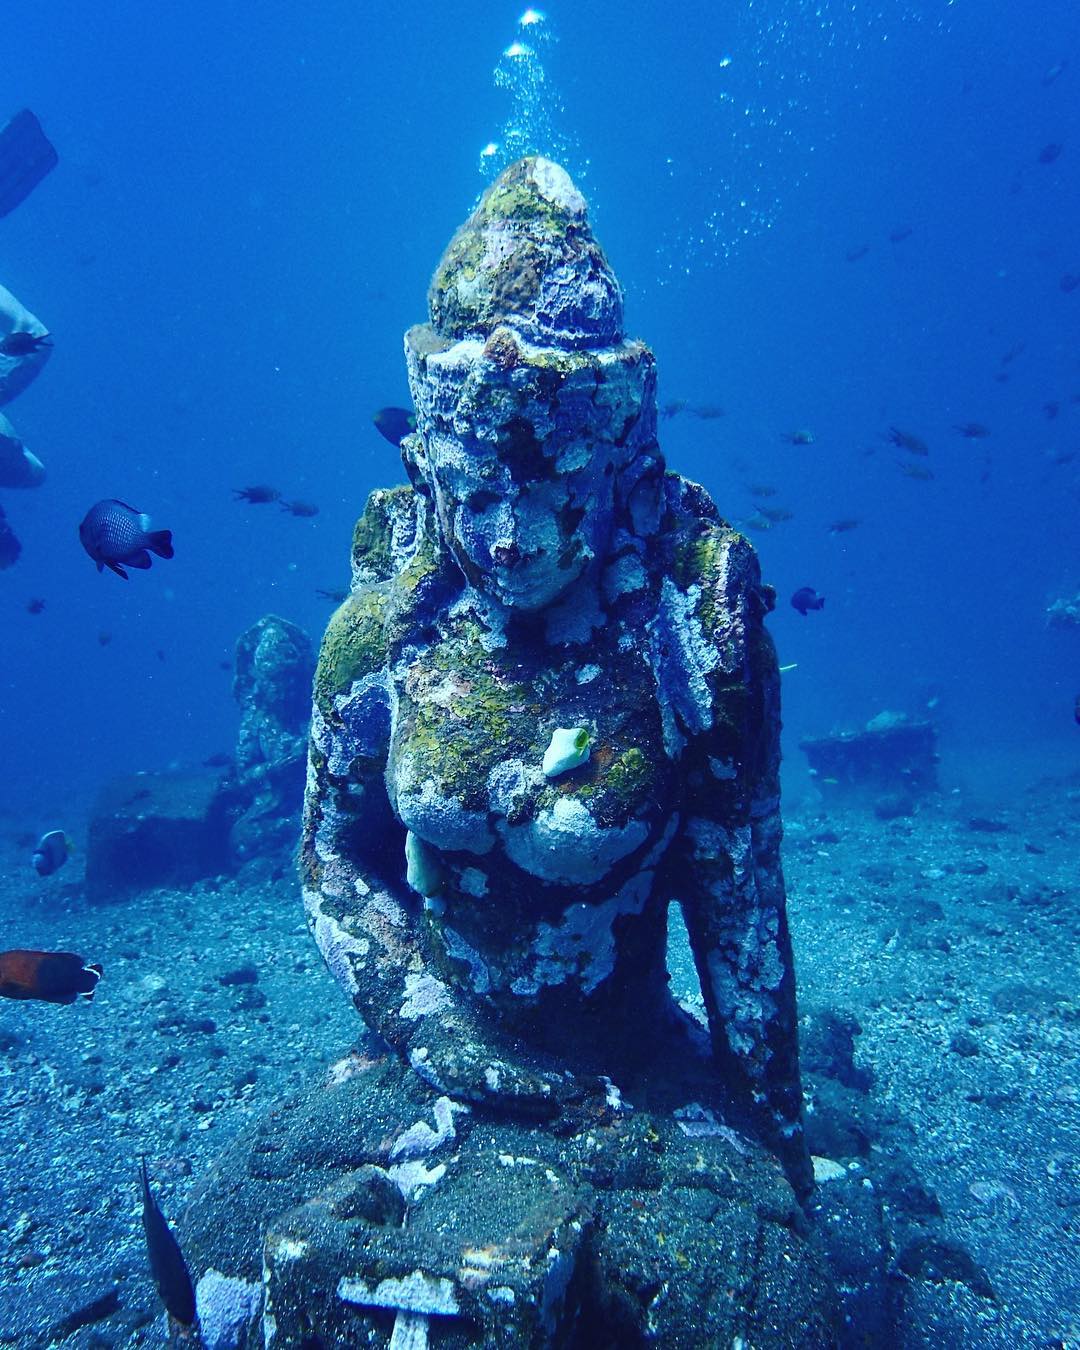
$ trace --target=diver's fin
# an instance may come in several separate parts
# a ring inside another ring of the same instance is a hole
[[[57,152],[45,135],[35,115],[28,109],[22,109],[0,131],[0,217],[5,216],[21,203],[58,162]]]

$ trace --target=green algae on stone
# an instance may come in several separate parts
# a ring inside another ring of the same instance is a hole
[[[323,638],[315,677],[314,694],[316,704],[325,717],[330,718],[334,715],[334,697],[348,690],[355,680],[382,668],[386,652],[385,621],[387,602],[386,591],[371,589],[362,590],[349,596],[331,617]]]
[[[430,701],[421,687],[410,701],[410,711],[401,710],[409,725],[407,738],[410,766],[431,780],[441,795],[458,798],[467,809],[487,809],[487,774],[505,755],[504,747],[516,741],[516,733],[537,715],[526,686],[500,681],[488,666],[489,658],[481,644],[479,631],[467,624],[464,632],[436,643],[425,656],[422,680],[440,679],[446,681],[446,709]]]
[[[645,755],[639,747],[633,746],[621,753],[612,763],[605,776],[605,787],[618,798],[628,812],[630,807],[644,797],[652,781],[652,776]]]
[[[355,577],[362,582],[387,581],[394,575],[398,565],[393,548],[395,528],[402,529],[407,523],[414,526],[417,498],[415,491],[406,484],[388,489],[377,489],[369,495],[363,512],[354,525],[351,556]]]
[[[528,337],[572,347],[612,345],[621,338],[622,298],[619,285],[589,227],[585,203],[562,168],[536,155],[510,165],[486,192],[476,210],[454,236],[437,267],[429,289],[429,307],[433,328],[446,338],[488,337],[502,322],[510,322]]]

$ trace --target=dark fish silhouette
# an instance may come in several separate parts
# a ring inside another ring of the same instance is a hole
[[[914,454],[925,456],[929,454],[928,446],[922,439],[911,433],[906,432],[895,426],[891,426],[886,434],[887,439],[893,444]]]
[[[890,242],[895,244],[904,241],[912,235],[913,231],[913,227],[909,226],[903,226],[895,229],[890,232],[889,237]]]
[[[794,514],[791,510],[785,507],[774,507],[758,506],[759,514],[763,516],[773,524],[785,522],[793,518]]]
[[[84,548],[101,572],[107,567],[122,579],[128,579],[123,566],[144,570],[151,566],[150,552],[167,559],[174,557],[171,532],[167,530],[150,531],[150,517],[117,499],[106,499],[94,504],[79,526],[79,536]]]
[[[764,498],[775,496],[779,490],[775,486],[768,484],[746,484],[747,488],[752,496]]]
[[[1055,400],[1044,402],[1043,409],[1045,415],[1048,420],[1053,420],[1057,418],[1060,410],[1060,406],[1059,402]]]
[[[791,606],[805,617],[809,610],[823,610],[825,602],[825,597],[819,595],[813,587],[805,586],[798,589],[791,597]]]
[[[389,406],[378,409],[373,416],[374,425],[387,441],[396,446],[400,446],[401,440],[415,430],[416,422],[415,415],[408,410],[398,407]]]
[[[281,508],[295,517],[304,518],[311,518],[319,514],[320,509],[316,504],[300,501],[289,502],[281,501]]]
[[[233,757],[229,752],[221,751],[212,754],[202,761],[204,766],[214,768],[227,767],[233,765]]]
[[[1059,284],[1060,289],[1066,293],[1070,293],[1075,290],[1080,286],[1080,273],[1066,273],[1061,278]]]
[[[234,489],[234,495],[237,500],[245,501],[251,504],[268,504],[279,500],[281,495],[279,490],[271,486],[263,484],[258,484],[239,489]]]
[[[806,428],[801,428],[793,431],[781,433],[781,439],[792,445],[801,446],[807,446],[815,443],[815,437],[813,432]]]
[[[31,354],[43,346],[53,346],[49,333],[37,335],[24,331],[14,331],[4,336],[0,341],[0,353],[12,357],[19,357]]]
[[[68,860],[73,850],[73,846],[63,830],[52,830],[43,835],[35,847],[32,859],[32,863],[39,876],[48,876],[59,870]]]
[[[1055,82],[1068,66],[1068,62],[1065,58],[1049,67],[1042,77],[1041,82],[1044,87],[1048,87]]]
[[[46,607],[46,602],[43,598],[34,597],[27,602],[26,609],[27,613],[34,615],[42,614]]]
[[[182,1326],[192,1326],[196,1317],[196,1299],[190,1276],[179,1245],[164,1216],[151,1195],[144,1155],[141,1159],[141,1186],[143,1206],[142,1218],[151,1272],[156,1287],[169,1316]]]
[[[341,604],[348,598],[349,592],[345,590],[331,589],[320,589],[316,589],[316,595],[322,598]]]
[[[1049,143],[1040,150],[1037,158],[1039,163],[1046,164],[1050,164],[1056,161],[1062,152],[1064,146],[1060,143]]]
[[[659,410],[660,417],[665,420],[670,419],[687,409],[688,405],[687,401],[683,399],[669,401],[662,405]]]
[[[829,534],[838,534],[851,531],[858,527],[861,522],[858,518],[842,518],[831,523],[828,528]]]
[[[850,249],[844,254],[846,262],[852,262],[857,261],[866,256],[869,251],[869,246],[864,244]]]
[[[983,424],[976,422],[969,422],[961,424],[954,424],[953,429],[959,434],[965,438],[970,439],[979,439],[984,438],[990,435],[990,429]]]
[[[1080,725],[1080,694],[1077,694],[1074,703],[1074,718],[1077,724]]]
[[[99,645],[103,647],[108,646],[112,641],[112,634],[107,631],[103,630],[99,632],[97,640]]]
[[[61,1005],[72,1005],[79,997],[91,1001],[103,971],[99,964],[87,964],[82,956],[70,952],[14,949],[0,952],[0,997],[21,1000],[36,1000]]]
[[[719,405],[713,404],[692,405],[688,410],[702,420],[716,420],[726,415],[725,409]]]

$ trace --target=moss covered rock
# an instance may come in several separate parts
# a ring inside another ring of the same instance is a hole
[[[620,287],[588,225],[585,201],[562,168],[541,157],[529,157],[509,166],[484,195],[478,207],[453,238],[437,268],[428,293],[432,325],[443,338],[487,337],[502,323],[511,324],[532,341],[575,347],[607,346],[620,340],[622,327],[622,297]]]

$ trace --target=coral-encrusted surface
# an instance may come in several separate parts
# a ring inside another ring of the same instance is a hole
[[[451,244],[431,286],[431,322],[407,333],[405,351],[417,429],[401,443],[411,488],[374,492],[353,534],[353,591],[329,623],[316,677],[301,864],[308,918],[326,961],[369,1025],[432,1093],[503,1127],[571,1140],[624,1109],[703,1110],[718,1130],[740,1129],[776,1153],[800,1198],[811,1188],[802,1130],[792,967],[779,856],[778,673],[763,619],[773,603],[748,541],[724,522],[703,488],[666,471],[657,440],[655,363],[645,345],[623,339],[620,290],[588,228],[583,200],[560,168],[535,158],[508,168]],[[711,1027],[708,1049],[670,998],[665,962],[668,907],[681,905]],[[385,1276],[400,1293],[400,1316],[449,1316],[425,1303],[449,1276],[433,1236],[428,1247],[414,1235],[385,1238],[396,1261],[424,1265],[423,1281],[398,1266]],[[625,1297],[609,1284],[583,1298],[583,1318],[617,1316]],[[550,745],[569,728],[589,751],[546,773]],[[382,1306],[378,1271],[349,1286],[359,1307]],[[609,1271],[633,1266],[633,1224]],[[689,1206],[686,1241],[709,1216]],[[525,1334],[558,1337],[543,1321]],[[279,1297],[298,1296],[290,1273]]]
[[[588,225],[585,201],[562,168],[548,160],[536,156],[511,165],[485,193],[475,212],[454,236],[436,270],[429,291],[430,318],[439,335],[450,340],[489,335],[500,323],[509,322],[527,338],[566,348],[612,345],[621,336],[622,298],[619,285]]]

